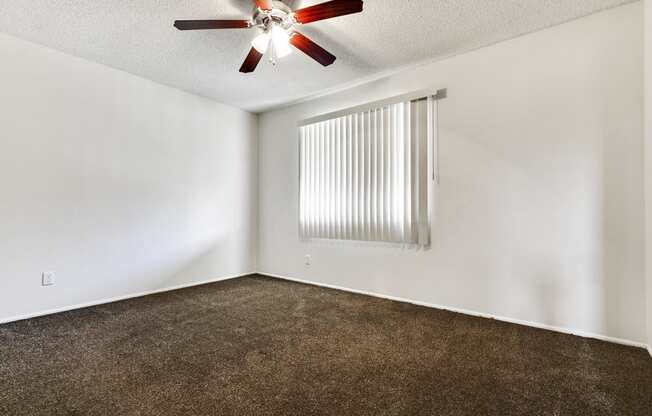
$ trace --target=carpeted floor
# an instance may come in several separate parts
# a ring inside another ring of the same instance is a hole
[[[0,415],[338,415],[652,415],[652,359],[644,350],[479,318],[257,276],[253,276],[54,315],[0,326]]]

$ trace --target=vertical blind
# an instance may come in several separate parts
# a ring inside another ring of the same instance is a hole
[[[435,175],[435,163],[436,99],[429,97],[421,99],[385,105],[381,107],[345,115],[301,126],[299,131],[300,149],[300,235],[302,239],[323,239],[389,242],[425,246],[430,244],[431,205]]]

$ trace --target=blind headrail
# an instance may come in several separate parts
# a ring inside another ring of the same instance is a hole
[[[414,101],[419,101],[431,97],[437,100],[443,99],[447,97],[447,89],[439,89],[435,91],[431,90],[422,90],[397,96],[353,107],[348,108],[325,114],[313,117],[301,121],[297,124],[300,127],[353,114],[359,113],[385,107],[389,105],[401,102]]]

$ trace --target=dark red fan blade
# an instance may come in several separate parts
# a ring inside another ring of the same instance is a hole
[[[250,21],[246,20],[177,20],[174,24],[175,27],[180,30],[195,30],[218,29],[226,29],[247,28],[251,27]]]
[[[362,12],[363,10],[363,0],[333,0],[328,2],[294,11],[297,22],[304,24],[312,22],[350,14]]]
[[[255,5],[259,8],[263,10],[269,10],[273,8],[272,0],[254,0]]]
[[[336,59],[336,57],[314,42],[305,36],[297,32],[295,32],[290,39],[291,44],[324,66],[330,66]]]
[[[240,69],[240,72],[245,73],[250,73],[255,70],[263,55],[256,50],[253,46],[250,51]]]

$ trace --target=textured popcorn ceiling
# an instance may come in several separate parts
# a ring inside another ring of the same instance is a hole
[[[275,67],[263,60],[254,74],[244,75],[238,72],[256,30],[225,30],[181,32],[172,27],[174,19],[248,18],[252,10],[250,0],[0,0],[0,31],[72,54],[251,111],[260,111],[381,74],[406,65],[462,52],[510,38],[626,3],[631,0],[365,0],[365,12],[307,25],[300,30],[339,57],[334,65],[325,69],[298,51]],[[321,0],[287,0],[288,4],[298,7],[320,3]]]

